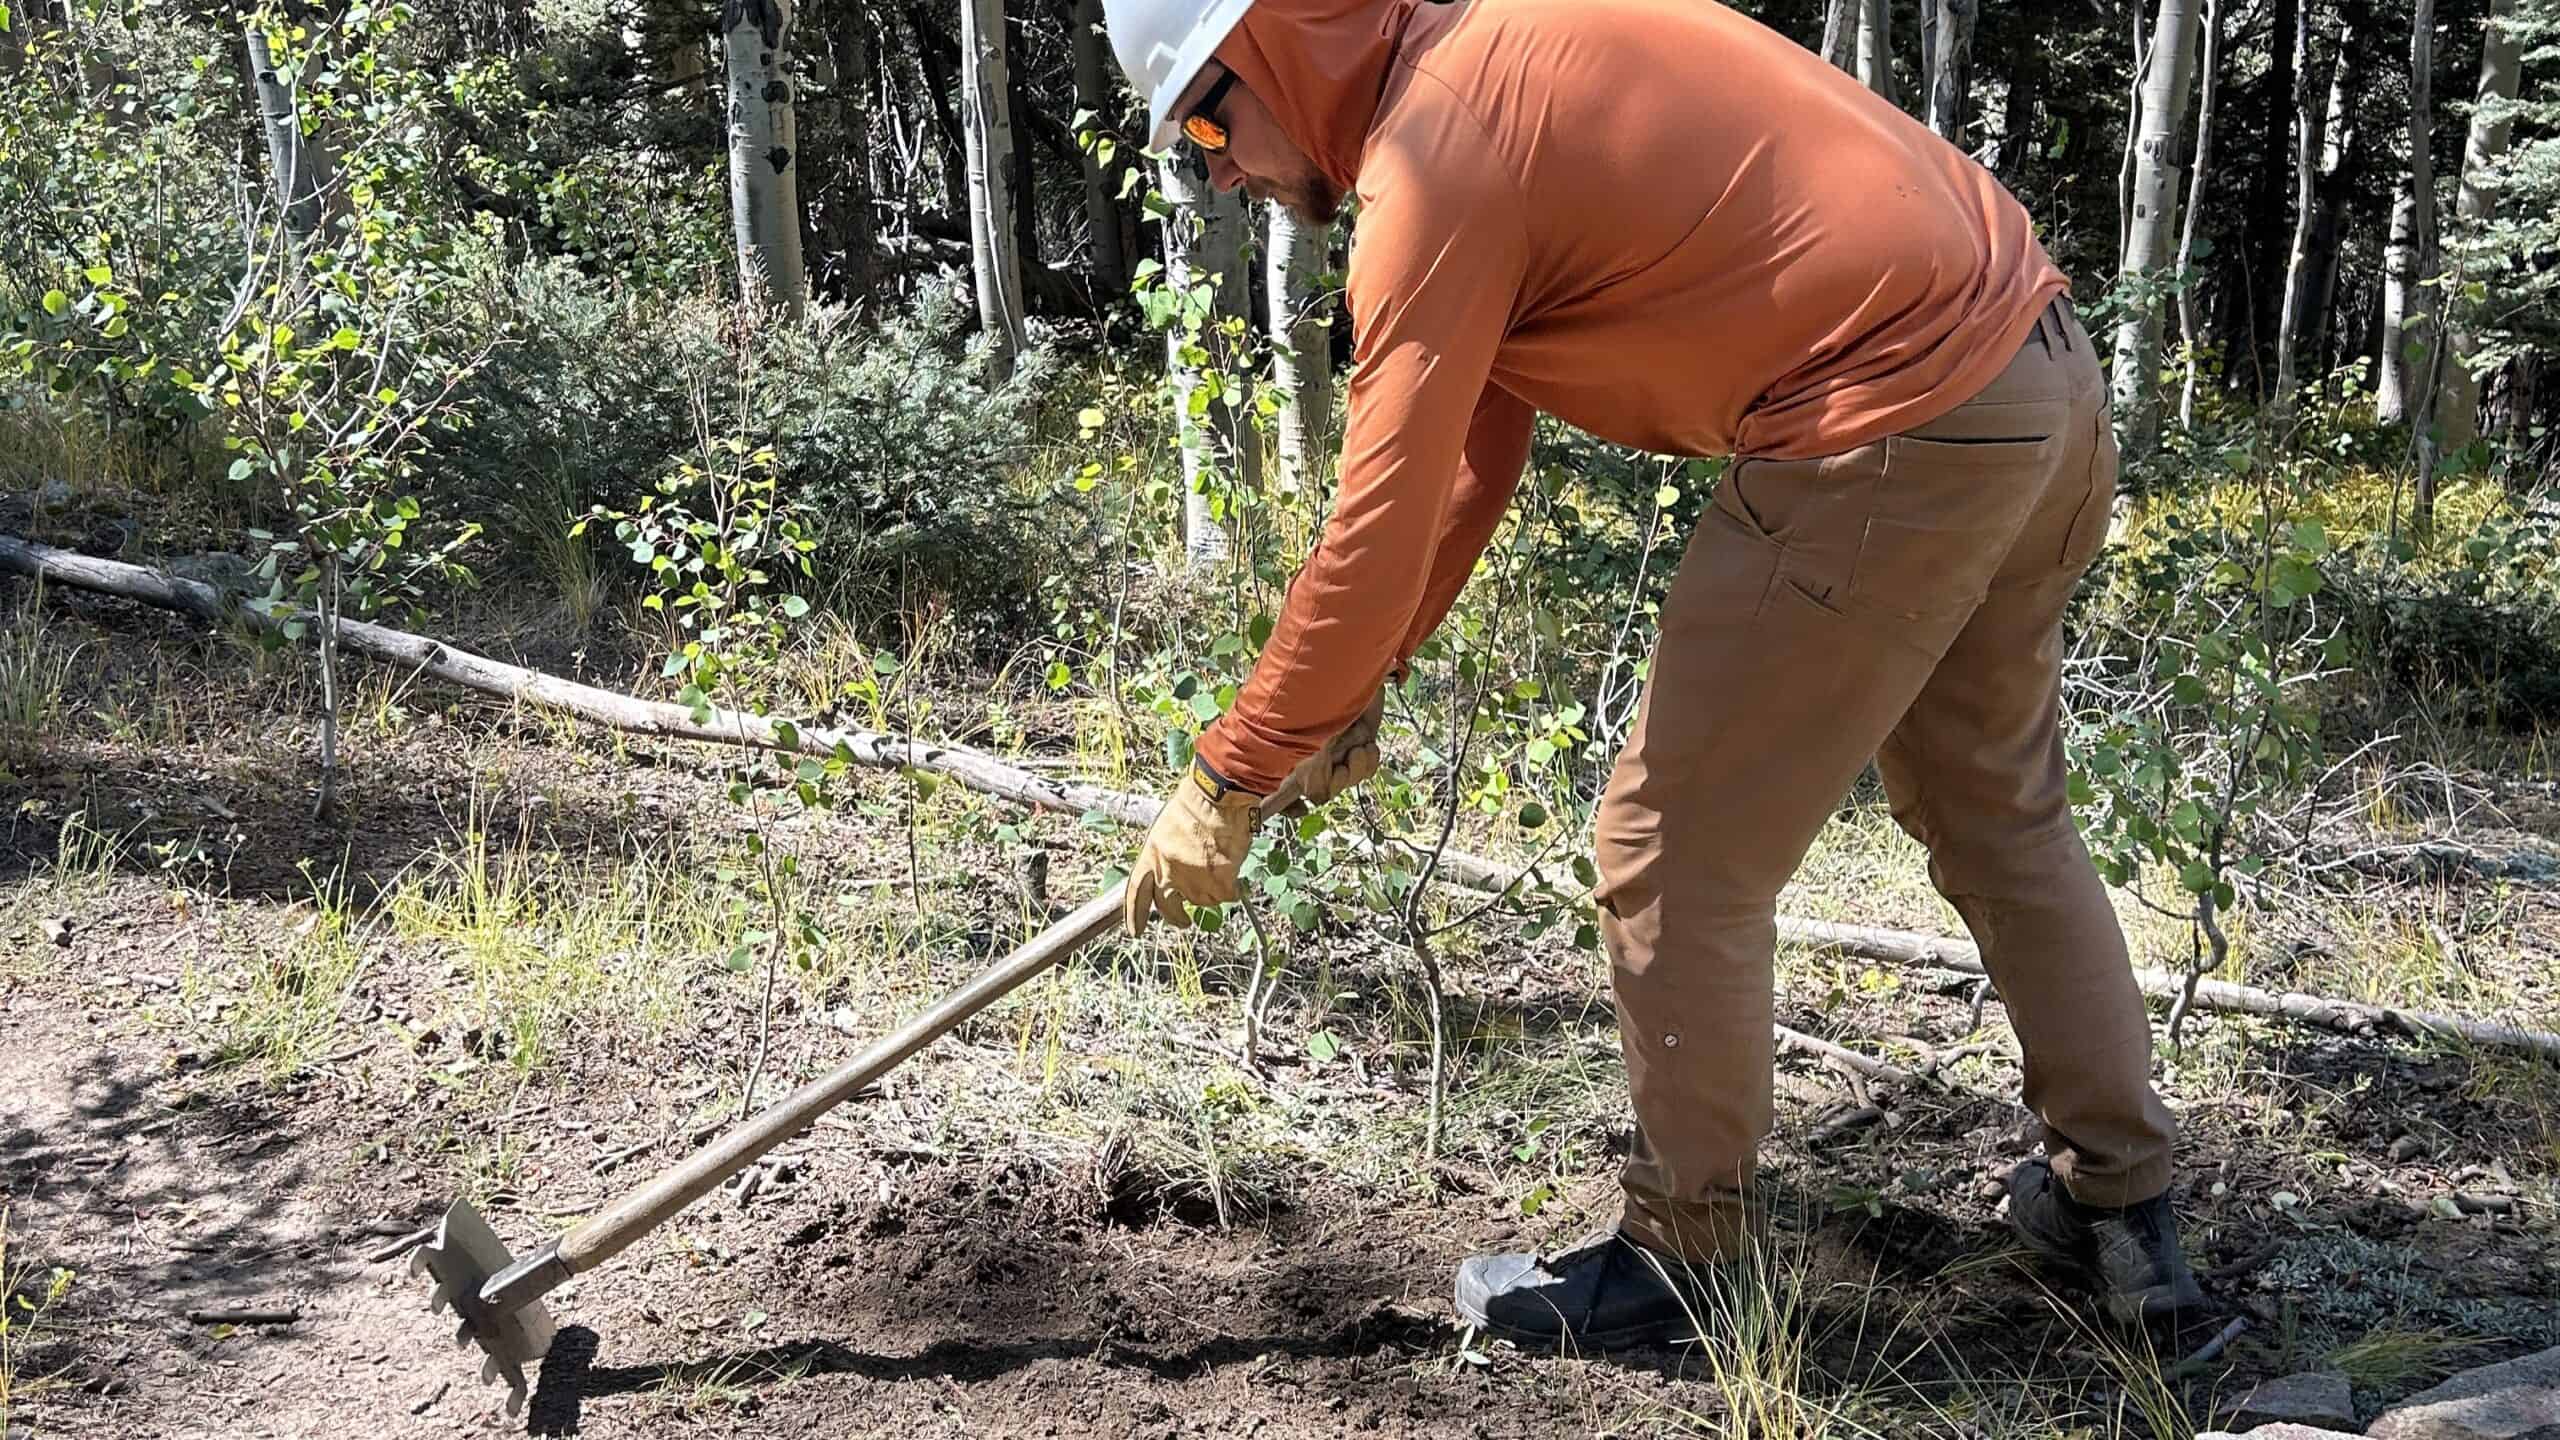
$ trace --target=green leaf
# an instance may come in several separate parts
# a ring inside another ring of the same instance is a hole
[[[43,308],[48,315],[58,317],[65,313],[69,304],[69,297],[63,292],[57,289],[47,290],[42,299]]]
[[[1338,1040],[1328,1031],[1319,1031],[1309,1036],[1306,1043],[1310,1057],[1319,1063],[1329,1062],[1337,1056],[1340,1048]]]
[[[1668,508],[1676,504],[1680,497],[1680,492],[1677,486],[1667,484],[1658,488],[1654,496],[1655,503],[1662,508]]]
[[[236,483],[247,480],[254,472],[255,466],[252,460],[244,457],[233,462],[227,471],[229,480]]]
[[[1549,814],[1544,806],[1533,801],[1524,804],[1520,811],[1519,822],[1523,829],[1532,830],[1540,829],[1548,822]]]
[[[1556,746],[1548,740],[1542,738],[1530,742],[1526,748],[1526,757],[1532,765],[1545,765],[1556,755]]]
[[[102,287],[111,284],[114,277],[112,268],[104,263],[86,268],[84,276],[92,286]]]
[[[1195,691],[1190,698],[1189,707],[1196,718],[1203,724],[1214,722],[1220,714],[1220,708],[1214,695],[1206,691]]]
[[[332,348],[351,351],[357,349],[361,342],[361,335],[353,327],[341,327],[331,338],[329,343]]]
[[[784,596],[781,608],[786,616],[792,619],[804,618],[809,612],[811,607],[803,597],[796,595]]]

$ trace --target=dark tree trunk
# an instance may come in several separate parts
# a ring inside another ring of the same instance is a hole
[[[2274,379],[2273,353],[2281,323],[2294,219],[2286,190],[2295,170],[2297,76],[2294,50],[2300,7],[2319,0],[2275,0],[2268,48],[2271,62],[2262,80],[2263,148],[2252,170],[2254,181],[2247,200],[2245,253],[2248,276],[2247,343],[2263,397],[2265,383]],[[2235,337],[2235,359],[2240,341]]]
[[[1022,20],[1009,14],[1005,37],[1010,85],[1009,102],[1016,141],[1012,167],[1013,218],[1021,264],[1030,269],[1042,266],[1038,232],[1038,213],[1032,139],[1037,129],[1036,112],[1028,101],[1025,86],[1028,63],[1021,37]]]
[[[957,89],[958,42],[942,30],[931,6],[910,4],[907,13],[941,143],[939,147],[944,188],[944,208],[955,214],[966,212],[968,190],[964,133],[953,102]]]
[[[840,299],[857,304],[870,296],[877,240],[870,150],[876,142],[870,132],[876,46],[866,7],[857,0],[835,0],[827,37],[833,73],[831,100],[840,150],[828,168],[822,222],[824,262]]]

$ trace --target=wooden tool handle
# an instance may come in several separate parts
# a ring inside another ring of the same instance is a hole
[[[935,1040],[1030,979],[1068,958],[1121,920],[1126,883],[1115,884],[972,980],[875,1042],[832,1073],[809,1082],[683,1162],[619,1198],[561,1238],[546,1257],[559,1266],[552,1283],[602,1263]],[[1257,807],[1257,822],[1290,807],[1300,796],[1290,784]]]

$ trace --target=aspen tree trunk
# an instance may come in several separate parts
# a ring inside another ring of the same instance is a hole
[[[2134,186],[2140,142],[2145,87],[2150,71],[2152,51],[2142,24],[2142,12],[2137,5],[2131,12],[2134,62],[2126,112],[2125,139],[2120,166],[2118,191],[2119,211],[2118,252],[2121,257],[2129,244],[2131,221],[2134,208]]]
[[[1002,29],[1009,80],[1005,91],[1010,126],[1016,141],[1012,152],[1010,209],[1015,226],[1016,246],[1015,268],[1017,297],[1027,294],[1019,277],[1026,267],[1035,271],[1044,269],[1038,234],[1037,172],[1033,164],[1035,112],[1031,109],[1022,81],[1029,68],[1021,52],[1018,27],[1008,24]]]
[[[1891,104],[1900,104],[1892,64],[1892,0],[1861,0],[1856,39],[1857,75],[1866,86]]]
[[[279,73],[263,26],[253,18],[245,27],[245,45],[261,111],[274,189],[286,232],[297,240],[310,237],[318,226],[323,178],[316,148],[305,143],[293,89]]]
[[[1328,228],[1303,222],[1285,206],[1275,202],[1268,205],[1267,286],[1270,310],[1269,332],[1274,351],[1274,378],[1285,394],[1278,425],[1279,487],[1285,491],[1307,491],[1326,453],[1331,409],[1331,301],[1320,286],[1327,252]]]
[[[2346,211],[2356,189],[2361,150],[2362,48],[2351,25],[2341,25],[2338,64],[2333,70],[2322,132],[2320,169],[2314,188],[2315,208],[2309,246],[2311,282],[2307,287],[2299,337],[2301,364],[2318,365],[2322,374],[2333,368],[2332,341],[2347,328],[2336,322],[2336,295]]]
[[[2506,154],[2511,128],[2510,107],[2518,94],[2522,57],[2522,38],[2512,26],[2518,0],[2491,0],[2485,35],[2478,101],[2471,118],[2457,194],[2456,227],[2465,236],[2475,236],[2494,216],[2497,200],[2488,173]],[[2435,419],[2442,444],[2450,450],[2467,446],[2479,435],[2480,378],[2470,367],[2476,338],[2465,324],[2449,323],[2446,329],[2447,352]],[[2466,303],[2459,295],[2447,297],[2449,315]]]
[[[2198,16],[2195,0],[2159,0],[2143,97],[2138,160],[2130,222],[2121,267],[2122,275],[2144,294],[2119,323],[2114,345],[2113,400],[2126,452],[2146,455],[2156,442],[2159,404],[2158,364],[2163,319],[2156,287],[2171,260],[2178,208],[2178,141],[2191,89]]]
[[[1979,0],[1923,0],[1930,23],[1925,41],[1928,69],[1927,119],[1931,129],[1950,142],[1960,144],[1971,89],[1971,50]]]
[[[1857,34],[1865,0],[1826,0],[1824,36],[1820,53],[1826,62],[1848,73],[1857,74]]]
[[[1211,186],[1203,163],[1193,147],[1179,145],[1159,166],[1159,187],[1171,211],[1164,220],[1165,284],[1187,309],[1193,289],[1211,284],[1209,305],[1196,333],[1182,322],[1168,328],[1166,342],[1185,483],[1184,544],[1193,570],[1215,569],[1232,553],[1213,479],[1242,491],[1259,483],[1260,444],[1248,421],[1249,407],[1235,388],[1244,383],[1241,357],[1231,354],[1225,332],[1229,320],[1242,320],[1250,329],[1250,280],[1243,254],[1248,228],[1242,192],[1218,192]],[[1217,371],[1216,393],[1203,397],[1202,361]]]
[[[2311,295],[2317,273],[2312,249],[2318,218],[2318,159],[2326,140],[2311,101],[2310,41],[2312,22],[2308,10],[2296,8],[2294,33],[2290,38],[2296,87],[2295,112],[2296,154],[2295,159],[2296,221],[2277,339],[2275,391],[2271,401],[2279,415],[2289,413],[2300,383],[2300,360]],[[2351,29],[2342,29],[2331,93],[2334,104],[2338,85],[2347,73],[2347,55],[2353,38]]]
[[[2426,416],[2426,404],[2418,392],[2430,367],[2425,306],[2430,303],[2419,286],[2431,272],[2434,202],[2431,99],[2433,0],[2414,0],[2411,33],[2411,89],[2407,128],[2411,153],[2404,185],[2394,206],[2385,270],[2383,348],[2378,367],[2377,418],[2388,423]],[[2432,503],[2431,487],[2422,502]]]
[[[1002,0],[961,0],[961,30],[963,114],[973,273],[982,328],[994,349],[998,377],[1008,377],[1026,340],[1022,303],[1022,285],[1010,188],[1014,146]]]
[[[1081,154],[1085,208],[1092,239],[1093,290],[1104,302],[1125,295],[1131,280],[1124,248],[1119,207],[1101,154],[1089,147]],[[1079,111],[1099,116],[1110,103],[1111,94],[1104,59],[1103,8],[1100,0],[1072,0],[1070,28],[1076,101]]]
[[[738,254],[742,300],[779,307],[795,322],[805,318],[807,293],[797,181],[796,126],[787,58],[794,20],[791,0],[729,0],[721,16],[727,61],[727,120],[733,235]]]
[[[2210,175],[2220,61],[2223,10],[2216,0],[2204,0],[2202,79],[2194,163],[2189,180],[2187,204],[2177,262],[2180,333],[2186,361],[2180,408],[2181,425],[2192,429],[2201,362],[2196,296],[2199,277],[2193,265],[2198,228]]]
[[[2231,334],[2248,337],[2251,365],[2261,395],[2271,390],[2268,366],[2281,324],[2291,234],[2286,201],[2287,182],[2292,176],[2296,140],[2294,131],[2302,81],[2297,75],[2294,43],[2301,11],[2317,5],[2318,0],[2273,0],[2273,25],[2265,44],[2270,65],[2258,88],[2267,98],[2262,116],[2265,147],[2246,157],[2234,173],[2248,177],[2237,217],[2241,228],[2234,256],[2246,278],[2232,313]]]

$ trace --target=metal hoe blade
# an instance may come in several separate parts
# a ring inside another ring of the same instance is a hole
[[[486,1354],[481,1379],[491,1383],[503,1377],[509,1388],[508,1413],[520,1413],[528,1397],[527,1365],[544,1357],[553,1341],[556,1325],[538,1298],[508,1312],[495,1312],[481,1301],[483,1285],[514,1262],[506,1244],[467,1201],[457,1199],[443,1216],[433,1240],[413,1251],[412,1272],[431,1274],[435,1283],[429,1309],[436,1312],[450,1307],[458,1319],[455,1340],[457,1347],[476,1341]]]

